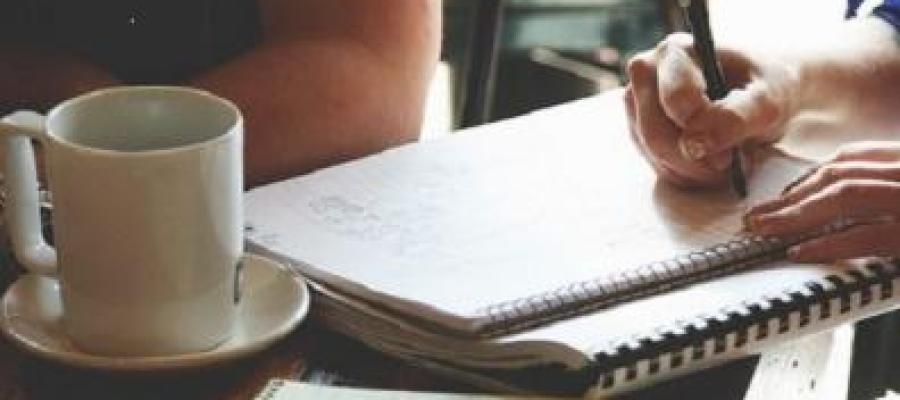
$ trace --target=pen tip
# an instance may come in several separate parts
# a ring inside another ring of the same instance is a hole
[[[748,185],[745,171],[744,158],[740,148],[735,148],[732,153],[732,158],[729,172],[731,185],[735,192],[741,199],[745,199],[748,195]]]

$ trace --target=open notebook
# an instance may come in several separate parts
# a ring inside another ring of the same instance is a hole
[[[780,262],[749,268],[784,256],[782,241],[741,237],[741,215],[750,205],[773,196],[811,163],[773,151],[757,155],[762,160],[750,180],[750,198],[740,201],[727,191],[685,192],[658,182],[631,142],[618,96],[603,96],[456,134],[446,139],[409,145],[356,161],[250,191],[246,198],[249,242],[253,250],[291,262],[328,296],[318,312],[335,326],[389,352],[425,361],[436,367],[515,368],[552,364],[571,371],[593,371],[590,380],[612,379],[628,363],[688,346],[679,332],[700,333],[723,340],[710,342],[710,354],[728,346],[751,348],[778,335],[747,339],[745,329],[769,318],[806,318],[798,330],[823,329],[837,320],[814,324],[791,306],[812,304],[814,295],[844,293],[849,281],[855,289],[892,281],[893,266],[847,274],[843,268],[828,266],[791,266]],[[892,307],[891,295],[870,295],[869,302]],[[625,371],[619,381],[635,381],[639,371]],[[744,328],[744,338],[725,336],[739,331]],[[654,372],[673,368],[654,364]],[[845,313],[854,319],[865,313]]]

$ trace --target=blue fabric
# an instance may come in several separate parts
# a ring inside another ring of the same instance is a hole
[[[872,14],[883,19],[900,31],[900,0],[884,0],[881,5],[880,5],[873,10]],[[863,0],[848,0],[848,7],[846,13],[846,18],[852,18],[857,16],[857,12]]]
[[[873,15],[880,17],[892,25],[896,29],[900,32],[900,0],[886,0],[873,11]]]

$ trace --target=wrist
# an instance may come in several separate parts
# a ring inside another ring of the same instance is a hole
[[[888,87],[893,87],[893,77],[897,76],[898,66],[897,36],[893,28],[878,18],[863,18],[844,22],[827,31],[819,32],[820,39],[814,44],[799,45],[794,53],[784,53],[773,57],[781,66],[779,71],[786,88],[785,92],[790,97],[788,115],[794,115],[808,111],[826,112],[842,115],[851,110],[857,112],[867,104],[878,98],[878,94]]]
[[[758,67],[751,84],[764,86],[762,92],[765,93],[765,101],[772,111],[772,117],[768,119],[768,123],[760,127],[758,136],[759,140],[765,143],[772,143],[781,140],[791,119],[801,111],[805,105],[805,99],[807,88],[807,83],[801,70],[791,63],[772,62]]]

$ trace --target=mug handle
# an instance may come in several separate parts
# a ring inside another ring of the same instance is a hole
[[[55,249],[46,242],[42,233],[40,213],[38,183],[32,139],[44,140],[46,134],[43,115],[28,111],[18,111],[0,120],[0,137],[5,155],[4,178],[7,188],[8,200],[4,211],[15,258],[30,272],[45,275],[57,275],[57,257]]]

